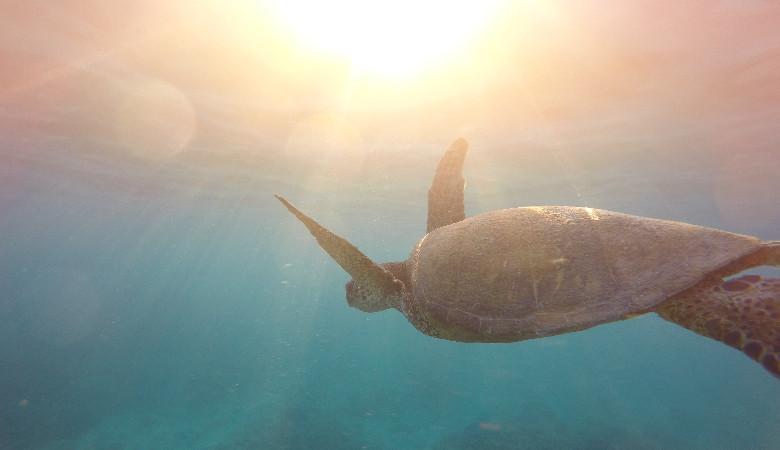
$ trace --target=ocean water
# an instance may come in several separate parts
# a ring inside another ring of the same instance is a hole
[[[780,383],[763,368],[739,352],[649,314],[571,334],[510,344],[461,344],[421,335],[396,311],[367,314],[347,307],[342,286],[349,278],[271,194],[278,193],[379,262],[403,260],[425,230],[427,193],[438,158],[457,136],[471,142],[465,169],[467,215],[523,205],[580,205],[704,225],[768,239],[780,239],[780,34],[780,9],[772,2],[692,2],[666,9],[638,2],[582,5],[556,1],[540,26],[509,37],[535,35],[535,53],[511,46],[442,91],[415,86],[388,88],[380,95],[320,61],[296,61],[297,72],[243,41],[248,25],[210,2],[160,7],[154,2],[81,2],[55,7],[31,3],[0,7],[0,53],[7,64],[0,71],[0,447],[4,449],[306,449],[531,449],[554,448],[687,449],[780,448]],[[755,273],[780,277],[778,269],[760,268]]]

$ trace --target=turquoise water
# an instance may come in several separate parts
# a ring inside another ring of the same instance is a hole
[[[692,7],[669,14],[682,23],[700,13],[696,37],[724,29],[726,41],[682,40],[682,46],[642,38],[643,28],[607,54],[645,61],[640,69],[605,73],[559,61],[544,67],[570,70],[576,80],[556,79],[563,91],[519,94],[503,90],[518,72],[492,84],[474,81],[461,91],[389,107],[347,109],[321,93],[262,77],[273,86],[246,91],[238,65],[231,54],[216,62],[238,86],[189,70],[220,52],[186,47],[187,39],[155,34],[126,51],[152,6],[96,16],[18,8],[3,25],[3,54],[26,63],[1,72],[7,79],[0,103],[0,448],[82,449],[239,448],[450,449],[627,448],[771,449],[780,447],[780,386],[777,379],[739,352],[660,319],[653,314],[576,333],[512,344],[461,344],[420,335],[397,311],[368,314],[347,307],[342,286],[349,277],[319,248],[305,229],[271,195],[278,193],[380,262],[403,260],[425,229],[427,192],[438,157],[461,134],[472,143],[465,167],[467,215],[521,205],[582,205],[708,226],[780,240],[780,104],[776,92],[780,42],[772,24],[773,4],[738,14],[725,3],[712,10]],[[644,21],[625,6],[596,27],[602,37]],[[21,22],[41,34],[38,42],[11,39]],[[178,65],[156,46],[173,39],[177,53],[190,56]],[[94,27],[97,20],[130,22],[130,28]],[[778,277],[776,268],[757,271]]]

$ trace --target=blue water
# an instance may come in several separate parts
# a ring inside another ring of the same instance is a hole
[[[403,260],[425,229],[427,192],[437,160],[453,139],[463,135],[472,144],[465,167],[467,215],[519,205],[582,205],[709,226],[780,240],[780,128],[778,6],[770,2],[692,3],[662,14],[640,1],[606,14],[559,2],[569,21],[545,23],[547,34],[578,21],[604,51],[584,65],[575,36],[557,35],[552,59],[533,55],[479,79],[465,77],[462,89],[426,97],[399,89],[393,104],[344,106],[346,87],[332,88],[336,76],[308,84],[257,64],[261,58],[204,25],[228,34],[232,26],[207,6],[155,9],[154,2],[108,8],[86,2],[77,7],[47,10],[33,3],[6,8],[0,20],[2,58],[18,62],[0,70],[0,312],[0,449],[320,448],[418,449],[661,448],[780,448],[780,383],[760,366],[729,347],[649,315],[572,334],[511,344],[459,344],[422,336],[396,311],[368,314],[347,307],[342,286],[349,278],[317,245],[305,229],[271,195],[278,193],[380,262]],[[529,60],[543,73],[569,73],[545,81],[529,77]],[[647,16],[663,21],[666,39],[652,33]]]

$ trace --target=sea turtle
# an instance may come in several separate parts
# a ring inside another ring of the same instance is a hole
[[[669,321],[739,349],[780,379],[780,279],[749,275],[728,279],[748,268],[765,265],[780,267],[780,243],[684,223],[640,217],[585,207],[543,206],[498,210],[465,219],[462,169],[467,149],[466,141],[458,138],[440,160],[429,194],[428,233],[415,245],[406,261],[376,264],[346,240],[330,232],[280,196],[276,196],[308,229],[325,251],[353,277],[345,286],[348,305],[366,312],[375,312],[390,308],[398,309],[417,330],[434,337],[463,342],[512,342],[582,330],[654,311]]]

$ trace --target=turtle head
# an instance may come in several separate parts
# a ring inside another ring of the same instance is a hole
[[[399,295],[377,295],[370,290],[364,288],[352,278],[345,285],[346,297],[348,305],[352,307],[368,313],[377,312],[387,309],[400,307],[402,299]],[[393,283],[397,285],[393,290],[402,293],[406,291],[404,282],[406,281],[406,267],[405,262],[380,263],[380,267],[390,272],[394,278]]]
[[[349,306],[364,312],[370,313],[382,311],[390,308],[393,306],[383,297],[361,287],[354,279],[350,279],[345,285],[346,299]]]
[[[300,211],[282,197],[275,195],[285,206],[292,213],[304,224],[320,245],[352,278],[345,286],[348,305],[366,312],[376,312],[395,307],[399,307],[406,291],[404,283],[395,276],[392,271],[405,271],[405,263],[389,263],[381,265],[374,262],[353,245],[343,238],[331,232]]]

